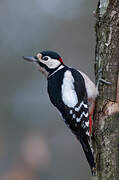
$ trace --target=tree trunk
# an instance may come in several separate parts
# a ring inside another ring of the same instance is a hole
[[[113,83],[109,85],[102,83],[99,84],[99,95],[97,99],[94,117],[94,130],[93,132],[94,136],[93,143],[94,151],[96,162],[96,176],[92,179],[99,180],[119,180],[119,75],[118,77],[119,69],[119,0],[99,0],[98,6],[96,12],[96,27],[95,25],[96,33],[96,49],[95,68],[96,80],[98,79],[99,71],[102,70],[102,78]]]

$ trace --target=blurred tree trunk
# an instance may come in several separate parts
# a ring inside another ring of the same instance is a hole
[[[108,85],[101,83],[99,85],[99,96],[96,102],[96,107],[94,117],[94,139],[93,143],[96,162],[96,176],[92,179],[99,180],[119,180],[119,80],[118,76],[119,70],[119,0],[99,0],[98,6],[96,12],[96,27],[95,25],[96,33],[96,54],[95,65],[96,81],[98,77],[98,71],[102,68],[102,78],[112,83],[112,85]]]

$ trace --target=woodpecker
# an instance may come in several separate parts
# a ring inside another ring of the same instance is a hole
[[[59,111],[62,116],[63,120],[80,142],[81,144],[92,172],[92,174],[94,174],[95,168],[95,163],[92,150],[90,143],[90,139],[92,127],[92,117],[94,109],[95,101],[96,98],[98,94],[98,90],[96,86],[95,85],[86,74],[80,71],[65,65],[60,55],[55,52],[51,51],[43,51],[34,56],[24,56],[23,58],[28,61],[33,62],[37,65],[39,71],[41,71],[47,78],[47,89],[49,96],[50,99],[52,103]]]

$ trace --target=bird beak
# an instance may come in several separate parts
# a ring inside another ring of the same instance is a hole
[[[23,59],[28,61],[31,62],[37,62],[37,58],[33,56],[23,56]]]

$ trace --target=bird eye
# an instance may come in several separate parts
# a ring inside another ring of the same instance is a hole
[[[50,58],[48,56],[44,56],[42,59],[46,61]]]

